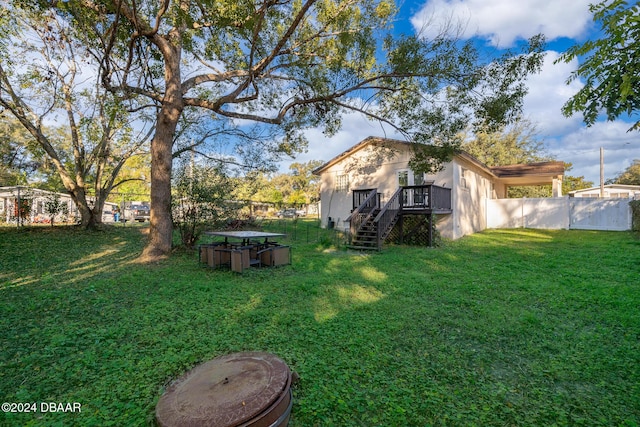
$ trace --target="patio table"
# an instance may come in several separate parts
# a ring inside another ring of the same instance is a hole
[[[290,251],[288,246],[279,245],[273,241],[269,241],[269,238],[282,236],[286,235],[279,233],[273,233],[258,231],[245,230],[243,231],[209,231],[204,233],[205,235],[212,236],[224,237],[224,242],[220,242],[209,247],[207,259],[210,266],[214,268],[223,265],[229,265],[233,271],[240,272],[252,265],[266,265],[273,266],[286,264],[290,263]],[[258,239],[264,239],[263,243],[256,241]],[[283,258],[283,252],[286,252],[286,259]],[[230,239],[238,241],[230,243]]]
[[[249,244],[252,239],[258,239],[265,238],[264,243],[267,244],[269,238],[274,237],[284,236],[286,234],[265,232],[260,231],[242,230],[244,231],[210,231],[204,232],[205,235],[216,236],[224,237],[227,244],[229,238],[241,240],[243,244]]]

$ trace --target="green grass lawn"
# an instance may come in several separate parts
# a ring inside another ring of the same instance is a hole
[[[179,252],[160,265],[139,265],[135,261],[145,241],[142,227],[119,227],[93,233],[59,227],[30,230],[0,229],[0,396],[1,402],[79,402],[81,413],[0,413],[0,426],[132,426],[153,424],[155,404],[167,384],[198,363],[236,351],[267,351],[276,354],[301,376],[295,387],[291,426],[350,426],[505,425],[640,426],[640,239],[632,233],[574,231],[494,230],[467,237],[435,249],[389,245],[380,253],[362,254],[331,248],[329,238],[319,243],[293,242],[293,266],[252,271],[239,275],[198,265],[196,253]]]

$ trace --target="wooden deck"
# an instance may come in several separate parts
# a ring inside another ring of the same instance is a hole
[[[358,190],[353,192],[354,210],[349,218],[351,239],[350,247],[358,249],[367,249],[380,250],[384,241],[398,223],[399,226],[399,242],[402,243],[405,233],[403,227],[403,217],[408,215],[424,217],[429,225],[428,245],[431,246],[433,242],[432,230],[434,215],[452,213],[451,196],[451,189],[432,185],[403,186],[399,188],[384,205],[381,205],[380,196],[376,189]]]

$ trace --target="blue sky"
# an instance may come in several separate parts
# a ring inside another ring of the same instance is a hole
[[[401,4],[400,14],[396,27],[398,31],[408,32],[421,30],[427,34],[438,29],[438,23],[452,19],[464,28],[463,36],[467,38],[475,37],[489,49],[493,51],[509,48],[538,33],[544,33],[548,42],[544,65],[541,73],[530,78],[528,83],[529,91],[524,103],[524,116],[536,126],[539,137],[545,144],[547,152],[558,160],[573,163],[573,168],[568,174],[575,176],[582,176],[598,185],[600,174],[600,147],[604,148],[605,178],[612,178],[629,166],[633,160],[640,158],[637,132],[627,133],[630,123],[622,120],[610,122],[600,121],[588,128],[583,124],[581,115],[565,118],[561,112],[561,107],[581,86],[581,82],[575,81],[569,86],[566,81],[572,71],[576,69],[578,63],[564,64],[553,64],[554,60],[572,44],[581,43],[597,34],[588,7],[593,0],[518,0],[435,0],[421,1],[409,0]],[[319,160],[328,160],[368,136],[385,136],[379,125],[371,122],[356,114],[350,114],[343,117],[343,129],[335,136],[327,138],[318,130],[311,130],[307,133],[310,142],[308,152],[297,157],[296,161]]]

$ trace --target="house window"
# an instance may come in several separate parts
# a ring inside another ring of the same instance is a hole
[[[336,185],[335,190],[339,192],[348,192],[349,190],[349,178],[347,174],[342,174],[344,175],[337,175],[336,180]]]
[[[409,184],[409,176],[408,171],[399,171],[398,174],[398,183],[399,187],[408,186]]]
[[[422,173],[414,172],[414,185],[423,185],[425,184],[425,180],[424,173]]]
[[[467,189],[469,188],[468,177],[469,172],[468,169],[464,168],[461,168],[460,186],[465,189]]]

